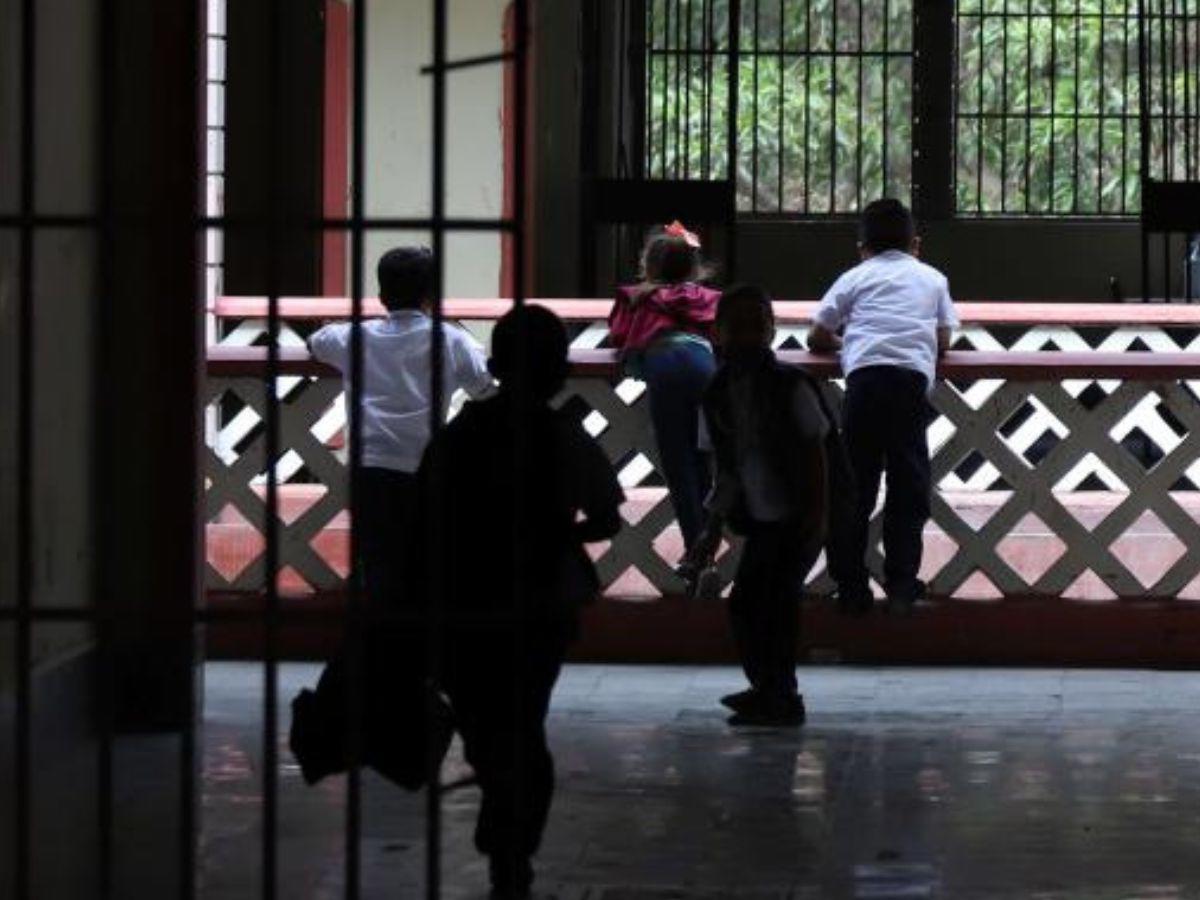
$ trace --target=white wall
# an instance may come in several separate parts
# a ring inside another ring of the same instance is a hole
[[[421,217],[430,215],[432,159],[432,79],[419,71],[432,60],[432,5],[426,0],[367,0],[366,184],[365,206],[368,216]],[[503,211],[503,154],[501,121],[503,70],[500,64],[454,72],[448,76],[447,106],[446,213],[454,217],[499,218]],[[453,297],[490,297],[499,293],[500,234],[460,234],[448,236],[446,259],[446,291]],[[503,13],[508,0],[450,0],[448,54],[450,60],[501,51],[503,44]],[[427,233],[368,233],[365,242],[365,291],[376,292],[374,265],[383,249],[403,242],[429,242]]]

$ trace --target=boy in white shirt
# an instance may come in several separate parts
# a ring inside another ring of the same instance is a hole
[[[430,437],[432,321],[428,313],[433,295],[434,257],[427,247],[399,247],[386,252],[379,260],[377,271],[381,300],[389,316],[361,323],[362,378],[361,391],[361,463],[356,482],[356,507],[361,562],[368,596],[375,600],[392,597],[399,586],[407,524],[414,503],[415,475]],[[464,330],[448,324],[444,330],[444,382],[442,418],[448,413],[450,399],[460,388],[475,400],[484,397],[494,388],[483,348]],[[347,405],[351,397],[351,323],[341,322],[327,325],[312,334],[307,343],[314,358],[343,372]]]
[[[933,386],[938,356],[947,349],[958,321],[944,274],[916,259],[920,246],[910,211],[896,199],[880,199],[865,207],[860,225],[859,250],[862,261],[835,281],[818,306],[807,344],[813,352],[841,352],[841,365],[847,381],[843,414],[845,439],[857,484],[857,500],[843,570],[831,573],[838,582],[841,606],[852,611],[867,612],[873,603],[865,561],[869,520],[877,501],[882,473],[888,472],[883,529],[885,557],[884,586],[892,612],[908,613],[926,588],[918,578],[932,485],[926,431],[931,414],[927,396]]]

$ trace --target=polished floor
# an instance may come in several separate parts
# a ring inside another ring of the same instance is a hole
[[[1132,671],[810,668],[800,671],[811,716],[803,730],[732,730],[715,700],[741,684],[732,668],[576,666],[566,669],[556,694],[550,726],[560,785],[539,867],[542,895],[572,900],[673,900],[677,898],[818,898],[996,900],[1158,900],[1200,897],[1200,674]],[[211,664],[206,671],[202,896],[216,900],[258,897],[262,675],[249,664]],[[344,778],[307,789],[285,748],[280,787],[280,896],[295,900],[343,897]],[[369,898],[423,897],[423,796],[405,795],[368,774],[364,779],[362,893]],[[469,788],[450,794],[445,803],[445,898],[485,897],[486,872],[470,841],[478,794]],[[284,729],[290,697],[319,673],[315,666],[288,665],[281,672]],[[464,772],[455,747],[445,777]]]

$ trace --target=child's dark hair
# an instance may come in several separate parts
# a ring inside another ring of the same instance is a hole
[[[669,285],[692,281],[704,281],[712,275],[703,259],[700,248],[689,243],[686,237],[670,233],[662,229],[651,234],[644,247],[640,263],[640,280],[648,286]]]
[[[730,287],[722,293],[716,310],[715,328],[721,339],[723,348],[736,350],[762,348],[769,340],[775,327],[775,317],[771,298],[764,289],[756,285],[743,284]]]
[[[569,370],[568,354],[569,340],[565,326],[557,315],[544,307],[527,305],[511,309],[497,322],[492,335],[492,350],[489,369],[500,382],[502,390],[512,389],[516,380],[520,378],[520,385],[535,400],[546,401],[561,389]]]
[[[859,229],[859,243],[871,253],[880,253],[891,250],[909,251],[915,235],[915,224],[911,213],[907,207],[896,198],[884,198],[872,202],[865,207],[861,217]]]
[[[433,291],[434,273],[434,255],[427,246],[406,246],[392,249],[384,253],[378,262],[377,271],[381,302],[389,310],[417,309],[430,299]]]

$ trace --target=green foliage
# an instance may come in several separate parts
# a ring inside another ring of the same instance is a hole
[[[960,214],[1106,215],[1136,214],[1139,201],[1138,57],[1136,0],[958,0],[955,165],[956,200]],[[853,213],[872,198],[885,194],[908,199],[912,180],[912,0],[744,0],[739,42],[736,174],[740,209],[761,213]],[[727,173],[728,85],[728,0],[652,0],[648,14],[647,164],[652,177],[721,178]],[[1152,110],[1162,110],[1164,95],[1179,119],[1187,103],[1200,114],[1200,30],[1194,17],[1165,38],[1175,52],[1175,71],[1151,97]],[[1172,130],[1175,160],[1161,163],[1155,177],[1181,177],[1200,168],[1200,132],[1186,135],[1181,121]],[[1164,150],[1165,128],[1157,129],[1151,150],[1157,162]],[[1186,46],[1194,56],[1188,72],[1182,64]]]

